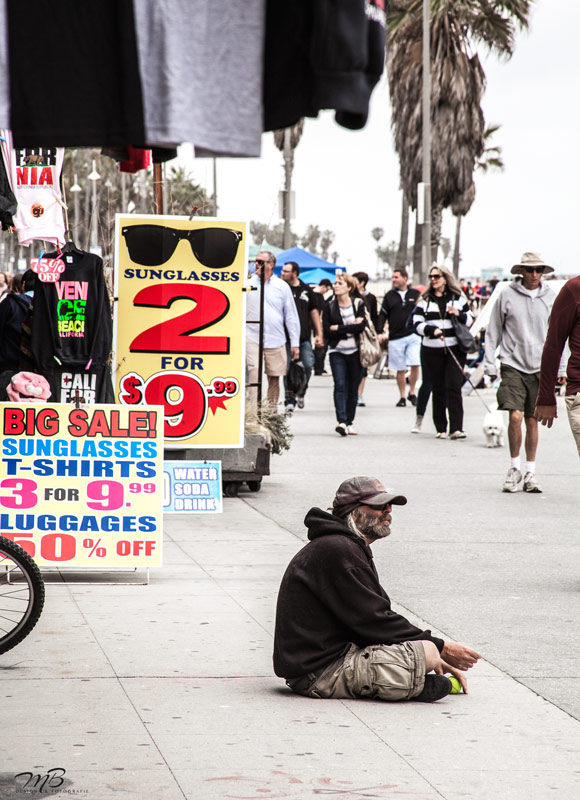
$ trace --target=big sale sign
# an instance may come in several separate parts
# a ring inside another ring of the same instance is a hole
[[[246,268],[246,227],[244,223],[205,218],[189,218],[157,215],[131,216],[117,215],[115,285],[116,306],[114,359],[117,402],[126,405],[162,405],[164,409],[164,437],[166,446],[174,448],[207,447],[241,447],[243,442],[244,386],[245,371],[243,282]]]

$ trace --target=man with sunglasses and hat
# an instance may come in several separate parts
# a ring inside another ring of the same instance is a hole
[[[493,379],[497,376],[496,353],[499,346],[500,373],[501,381],[497,394],[498,409],[509,411],[508,437],[510,450],[511,464],[502,488],[503,492],[512,493],[517,491],[523,475],[523,491],[530,493],[542,492],[535,474],[535,465],[538,440],[538,422],[535,416],[535,408],[539,385],[541,358],[548,327],[548,321],[556,296],[547,283],[541,280],[542,276],[555,271],[535,252],[524,252],[520,263],[513,266],[510,272],[517,276],[500,294],[492,310],[486,333],[484,366],[486,374]],[[522,472],[520,457],[522,441],[522,422],[525,422],[526,433],[524,442],[526,461]]]
[[[465,644],[447,642],[417,627],[392,609],[389,597],[379,582],[370,545],[390,534],[392,506],[407,504],[407,498],[385,488],[378,478],[359,476],[344,481],[339,487],[329,513],[314,507],[305,515],[309,543],[294,556],[283,577],[278,596],[274,648],[274,670],[295,693],[314,698],[368,698],[388,701],[407,700],[433,702],[458,689],[444,673],[451,673],[466,692],[467,684],[463,671],[473,666],[481,656]]]
[[[293,361],[299,359],[300,331],[300,321],[292,293],[287,283],[275,275],[276,256],[269,250],[260,250],[255,259],[256,271],[247,284],[257,290],[248,293],[246,307],[246,362],[248,373],[248,383],[256,383],[258,379],[259,341],[260,328],[255,322],[260,316],[260,281],[262,270],[264,271],[264,309],[263,342],[264,371],[268,380],[267,400],[270,405],[277,406],[279,398],[279,390],[280,377],[287,374],[287,352],[286,348],[287,336],[290,344],[290,356]]]

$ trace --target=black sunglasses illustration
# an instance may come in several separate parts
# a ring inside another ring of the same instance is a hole
[[[197,260],[205,267],[218,269],[230,266],[236,258],[239,244],[243,237],[242,232],[223,228],[199,228],[191,230],[176,229],[164,226],[143,224],[122,228],[122,234],[125,238],[129,256],[133,262],[150,267],[163,265],[172,257],[180,240],[187,239]]]

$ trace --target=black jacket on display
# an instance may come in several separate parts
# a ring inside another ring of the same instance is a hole
[[[0,370],[17,370],[20,359],[20,342],[23,322],[28,312],[32,297],[26,294],[16,294],[10,293],[0,304]]]
[[[398,290],[394,289],[387,292],[384,297],[379,314],[377,331],[382,333],[386,321],[389,327],[389,340],[396,340],[409,335],[414,332],[407,327],[407,322],[409,318],[414,312],[416,304],[421,295],[420,290],[413,288],[407,288],[404,303]]]
[[[100,367],[106,363],[110,354],[112,339],[112,321],[111,310],[103,272],[102,258],[94,254],[85,252],[65,257],[73,259],[66,266],[57,283],[45,283],[36,278],[35,285],[31,345],[37,365],[43,370],[54,368],[56,364],[68,367],[79,367],[84,369],[89,366]],[[49,253],[46,258],[56,258],[58,253]]]
[[[305,116],[315,117],[321,109],[336,109],[336,123],[351,129],[360,129],[366,124],[371,94],[383,71],[385,58],[385,16],[386,0],[297,0],[282,2],[273,0],[267,3],[264,82],[264,131],[289,127]]]
[[[406,618],[392,610],[390,599],[380,584],[370,548],[347,527],[344,520],[318,508],[312,508],[305,517],[310,542],[294,556],[283,577],[278,596],[274,644],[274,669],[276,674],[287,679],[297,678],[312,672],[319,672],[346,652],[351,642],[361,647],[377,644],[391,645],[408,641],[429,640],[442,652],[444,641],[411,624]]]

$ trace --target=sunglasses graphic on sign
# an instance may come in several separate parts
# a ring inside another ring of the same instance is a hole
[[[165,226],[144,224],[122,228],[122,234],[125,238],[129,256],[133,262],[150,267],[159,266],[165,263],[172,257],[181,239],[187,239],[196,258],[203,266],[216,269],[228,267],[234,262],[242,236],[242,232],[223,228],[206,228],[190,230],[177,229]]]

